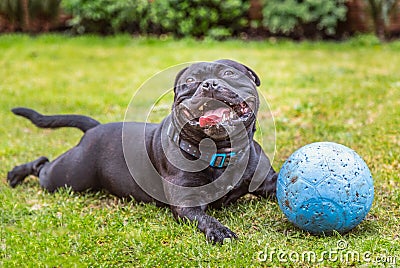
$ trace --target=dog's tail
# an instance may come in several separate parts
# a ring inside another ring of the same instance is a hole
[[[81,115],[51,115],[49,116],[43,115],[31,109],[20,107],[12,109],[12,112],[17,115],[24,117],[30,120],[35,126],[42,128],[51,128],[70,127],[74,127],[79,129],[84,132],[90,129],[95,127],[101,123],[89,117]]]

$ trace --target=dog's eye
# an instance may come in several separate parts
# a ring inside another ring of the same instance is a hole
[[[194,83],[195,81],[196,80],[192,77],[190,77],[186,79],[186,83],[191,84],[189,83]]]
[[[234,75],[234,72],[230,70],[228,70],[224,72],[224,76],[230,76]]]

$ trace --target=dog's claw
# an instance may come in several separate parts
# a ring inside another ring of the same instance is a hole
[[[223,244],[225,240],[229,240],[230,241],[238,238],[238,236],[228,228],[224,226],[220,226],[216,228],[209,228],[211,229],[207,230],[206,235],[207,240],[213,244]]]

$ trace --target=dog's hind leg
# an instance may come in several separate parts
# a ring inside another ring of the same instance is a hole
[[[29,162],[25,164],[14,167],[7,175],[7,180],[10,186],[14,188],[15,187],[19,184],[23,182],[26,177],[30,175],[39,176],[40,171],[46,163],[49,163],[49,160],[45,157],[43,156],[31,162]]]

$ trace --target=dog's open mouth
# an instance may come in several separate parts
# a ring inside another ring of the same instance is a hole
[[[199,110],[196,114],[201,115],[196,117],[189,121],[190,125],[197,126],[204,128],[216,127],[218,128],[221,126],[232,126],[241,122],[245,122],[252,116],[253,112],[249,102],[244,101],[239,103],[233,103],[223,100],[210,100],[205,102],[197,108]]]

